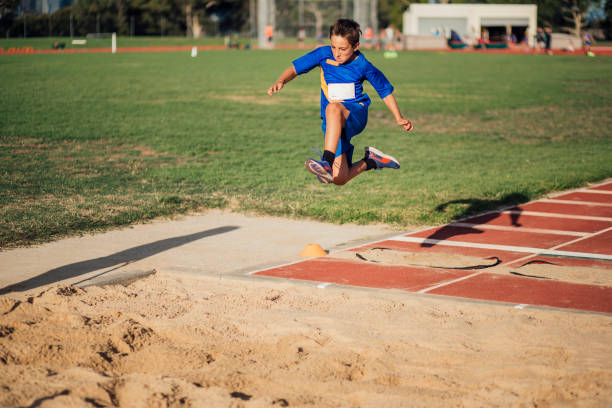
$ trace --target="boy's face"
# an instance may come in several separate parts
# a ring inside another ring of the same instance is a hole
[[[359,49],[359,43],[356,43],[353,47],[346,38],[338,35],[332,35],[330,39],[331,41],[331,49],[334,57],[337,62],[341,64],[351,61],[354,57],[355,52]]]

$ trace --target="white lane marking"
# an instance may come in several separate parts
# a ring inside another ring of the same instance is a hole
[[[527,211],[515,210],[509,210],[501,212],[505,214],[526,215],[542,217],[558,218],[569,219],[575,219],[597,221],[603,221],[612,222],[612,217],[598,217],[592,216],[574,215],[554,213],[543,212],[533,211],[525,210]]]
[[[589,239],[596,236],[607,232],[612,231],[612,227],[607,228],[590,234],[584,237],[578,238],[572,241],[560,244],[555,246],[550,249],[552,250],[556,250],[563,247],[570,245],[583,240]],[[612,255],[610,258],[612,259]]]
[[[578,190],[575,192],[581,192],[599,194],[612,194],[612,191],[608,190],[597,190],[586,188],[584,189]]]
[[[416,293],[421,293],[423,294],[435,289],[453,284],[470,278],[474,277],[483,273],[484,272],[480,271],[475,273],[459,278],[449,281],[442,282],[438,284],[432,286],[421,290]]]
[[[527,304],[518,304],[513,307],[516,309],[523,309],[527,306],[529,305]]]
[[[497,250],[517,252],[528,253],[533,253],[541,255],[546,255],[572,257],[576,257],[594,259],[612,260],[612,255],[602,254],[595,254],[583,252],[561,251],[553,249],[538,248],[517,246],[501,245],[488,244],[453,241],[442,240],[405,236],[399,236],[390,240],[415,243],[461,247],[475,248]],[[585,238],[584,237],[577,240],[571,241],[572,243]],[[561,245],[566,245],[570,243],[565,243]]]
[[[553,199],[541,199],[533,202],[557,203],[566,204],[584,205],[595,206],[612,207],[612,203],[607,203],[595,202],[585,201],[569,200],[557,199],[551,198]]]
[[[458,222],[455,222],[448,225],[450,226],[454,226],[472,228],[476,228],[493,230],[508,231],[528,232],[533,233],[543,233],[561,235],[582,237],[587,235],[590,233],[572,231],[558,230],[549,229],[531,228],[518,227],[510,226],[506,226],[486,224],[478,224]]]

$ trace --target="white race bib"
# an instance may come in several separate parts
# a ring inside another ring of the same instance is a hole
[[[328,97],[330,101],[341,101],[355,98],[355,87],[354,83],[332,83],[328,85]]]

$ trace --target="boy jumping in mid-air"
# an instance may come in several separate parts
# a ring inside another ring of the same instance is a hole
[[[413,129],[411,121],[403,117],[392,94],[393,87],[382,73],[368,61],[359,50],[360,27],[355,21],[340,18],[330,29],[330,38],[331,46],[320,47],[297,59],[293,63],[267,91],[270,96],[282,89],[286,83],[317,66],[321,67],[321,108],[322,128],[325,136],[324,151],[320,160],[308,159],[305,164],[307,170],[315,175],[321,182],[342,185],[366,170],[388,168],[398,169],[400,165],[396,159],[372,147],[365,147],[365,155],[362,160],[352,164],[354,146],[350,143],[351,138],[362,132],[366,127],[370,98],[363,91],[363,83],[366,79],[375,89],[394,117],[398,125],[409,131]]]

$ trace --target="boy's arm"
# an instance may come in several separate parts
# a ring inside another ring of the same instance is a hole
[[[410,131],[413,129],[413,125],[410,120],[404,118],[401,113],[398,106],[393,94],[388,94],[383,100],[385,104],[390,111],[393,115],[398,125],[402,126],[406,131]]]
[[[298,74],[296,72],[295,67],[292,65],[284,71],[279,78],[268,90],[268,95],[271,96],[275,93],[280,91],[284,86],[288,82],[295,78]]]

